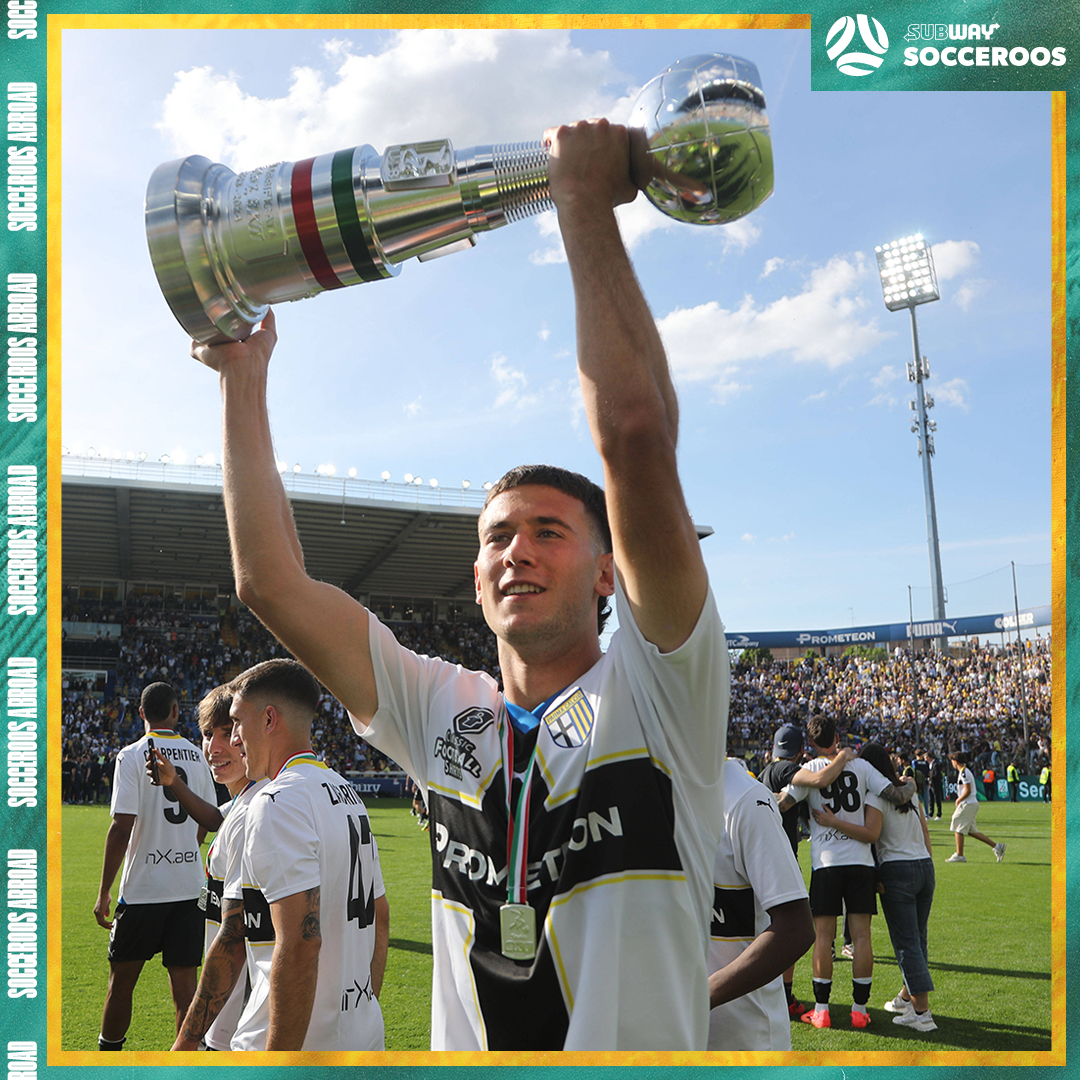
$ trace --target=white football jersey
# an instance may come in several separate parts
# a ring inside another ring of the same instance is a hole
[[[199,826],[181,805],[169,788],[152,785],[145,771],[148,739],[153,738],[156,747],[175,767],[190,789],[207,802],[215,803],[216,794],[210,770],[200,749],[172,730],[161,729],[150,732],[139,740],[121,749],[116,758],[110,814],[134,814],[136,818],[125,857],[118,899],[128,904],[161,903],[198,898],[205,879],[198,839]]]
[[[270,905],[280,899],[316,888],[320,890],[319,924],[322,935],[315,998],[302,1050],[340,1051],[384,1050],[383,1018],[370,981],[375,939],[374,899],[384,894],[376,843],[364,805],[354,786],[311,756],[295,756],[249,800],[244,831],[242,867],[248,964],[253,986],[230,1045],[233,1050],[264,1049],[269,1021],[270,968],[275,944]]]
[[[240,879],[245,816],[252,797],[267,781],[263,779],[246,786],[238,795],[220,806],[225,818],[209,849],[206,862],[207,888],[205,951],[209,949],[220,928],[226,880],[231,876]],[[230,1049],[231,1038],[243,1008],[248,988],[248,978],[245,970],[240,975],[231,995],[204,1036],[205,1044],[214,1050],[225,1051]],[[242,891],[238,890],[233,898],[242,900]]]
[[[536,913],[537,951],[534,960],[512,960],[502,953],[499,909],[507,900],[507,810],[500,737],[506,718],[503,698],[491,676],[407,650],[371,615],[370,631],[379,707],[370,727],[356,729],[418,780],[429,808],[433,863],[432,925],[433,941],[432,1049],[456,1050],[569,1049],[705,1050],[708,1030],[707,952],[713,864],[722,829],[722,778],[729,693],[729,660],[723,630],[711,593],[689,641],[666,655],[642,638],[616,581],[621,626],[597,665],[551,700],[529,737],[514,733],[516,765],[524,769],[535,746],[528,817],[527,900]]]
[[[836,780],[826,788],[818,789],[790,784],[784,790],[798,802],[809,798],[811,808],[820,810],[827,804],[834,814],[843,821],[858,825],[864,825],[864,810],[868,794],[877,795],[890,785],[890,781],[866,760],[856,757],[846,765]],[[810,824],[812,869],[843,865],[874,865],[873,855],[869,844],[848,836],[838,830],[827,828],[819,824],[811,813]],[[832,763],[828,758],[820,757],[802,766],[810,771],[820,772]]]
[[[769,908],[808,897],[804,880],[783,827],[774,796],[739,763],[729,760],[725,767],[724,808],[725,831],[716,856],[709,964],[710,975],[733,961],[770,925]],[[709,1050],[791,1050],[790,1021],[781,974],[758,989],[715,1008],[710,1011]]]
[[[969,789],[968,794],[964,799],[960,801],[959,805],[963,806],[978,802],[978,798],[974,775],[972,771],[969,767],[965,766],[958,772],[957,785],[957,793],[967,785]]]

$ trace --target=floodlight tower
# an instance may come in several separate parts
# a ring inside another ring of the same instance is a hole
[[[923,384],[930,376],[928,360],[920,352],[915,309],[918,305],[940,299],[930,246],[919,233],[876,247],[876,252],[885,305],[890,312],[906,308],[910,311],[914,360],[907,364],[908,379],[916,385],[916,399],[910,405],[917,415],[910,428],[918,437],[918,451],[922,464],[930,562],[933,617],[935,621],[945,620],[945,607],[931,462],[935,451],[933,433],[937,424],[927,418],[927,409],[934,405],[932,396],[924,392]],[[932,639],[936,651],[945,649],[947,638],[943,635]]]

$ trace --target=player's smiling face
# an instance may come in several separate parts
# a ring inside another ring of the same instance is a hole
[[[237,782],[245,777],[245,761],[240,749],[232,744],[232,725],[215,726],[209,733],[203,737],[202,748],[216,782],[228,786]]]
[[[230,715],[233,720],[231,743],[233,747],[241,751],[245,767],[245,774],[249,780],[258,780],[268,775],[270,749],[266,730],[267,720],[267,710],[261,708],[256,704],[241,697],[234,697],[230,709]]]
[[[480,550],[474,568],[477,603],[482,605],[486,621],[499,638],[514,646],[546,640],[573,640],[582,635],[596,637],[597,597],[613,593],[613,567],[611,554],[602,554],[585,506],[577,498],[543,485],[524,485],[501,493],[485,508],[480,523]]]

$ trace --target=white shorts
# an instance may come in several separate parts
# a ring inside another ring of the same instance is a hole
[[[955,810],[950,823],[950,832],[968,834],[974,829],[978,810],[978,804],[973,802],[960,805]]]

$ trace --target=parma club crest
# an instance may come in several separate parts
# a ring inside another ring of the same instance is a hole
[[[565,748],[570,748],[582,745],[588,737],[593,723],[594,714],[585,694],[579,687],[563,702],[544,716],[544,720],[556,745]]]

